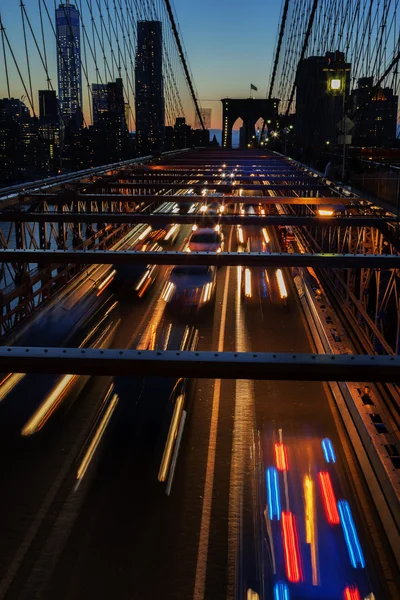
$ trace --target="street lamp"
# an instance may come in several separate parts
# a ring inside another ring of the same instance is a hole
[[[346,84],[346,65],[338,65],[333,69],[329,69],[327,84],[328,84],[328,92],[330,95],[337,96],[342,95],[342,122],[344,127],[343,136],[343,144],[342,167],[342,181],[344,180],[345,172],[346,148],[346,136],[345,113]]]
[[[338,78],[333,78],[329,80],[329,87],[330,91],[336,92],[340,92],[342,85],[342,80]]]

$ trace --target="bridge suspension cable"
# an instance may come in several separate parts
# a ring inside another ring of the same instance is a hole
[[[1,45],[0,76],[4,83],[3,97],[9,100],[8,113],[14,113],[18,104],[30,136],[25,145],[29,146],[35,134],[41,143],[49,140],[49,127],[42,126],[38,91],[45,98],[44,91],[53,92],[61,131],[53,135],[59,140],[60,154],[68,146],[84,157],[78,160],[75,169],[87,167],[84,158],[88,154],[86,138],[91,135],[96,115],[103,114],[106,94],[118,94],[118,84],[122,90],[127,134],[136,130],[136,87],[135,76],[139,47],[138,32],[139,22],[160,22],[165,126],[174,126],[177,117],[184,117],[189,125],[192,120],[192,105],[204,127],[193,79],[184,48],[182,37],[171,2],[162,0],[80,0],[56,3],[45,0],[30,3],[14,0],[19,12],[10,10],[0,12],[0,29]],[[68,139],[64,134],[69,122],[60,92],[56,93],[63,75],[60,71],[79,73],[70,88],[69,102],[74,105],[79,116],[79,128],[83,131],[78,145],[75,131]],[[115,152],[108,159],[94,164],[104,164],[124,159]],[[71,49],[68,60],[65,50],[65,38],[70,39]],[[60,163],[60,167],[69,167]]]
[[[355,89],[359,78],[372,76],[374,85],[391,86],[396,94],[400,92],[398,73],[398,58],[400,39],[399,0],[326,0],[322,2],[315,0],[299,0],[294,3],[289,2],[283,32],[281,23],[282,40],[275,53],[275,62],[269,86],[276,86],[275,95],[281,99],[281,112],[288,114],[293,111],[293,101],[295,97],[297,69],[301,60],[313,56],[325,56],[326,52],[340,51],[344,53],[346,62],[351,63],[350,92]]]

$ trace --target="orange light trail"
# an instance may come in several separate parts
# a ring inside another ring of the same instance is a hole
[[[291,512],[282,512],[282,530],[284,553],[286,572],[287,577],[290,582],[296,583],[302,581],[302,575],[301,560],[299,548],[297,531],[295,517]]]
[[[275,443],[275,456],[277,469],[281,471],[285,471],[288,470],[288,465],[286,448],[283,443]]]
[[[318,474],[321,492],[325,510],[326,515],[328,522],[332,525],[338,525],[340,521],[336,500],[330,476],[328,472],[320,472]]]

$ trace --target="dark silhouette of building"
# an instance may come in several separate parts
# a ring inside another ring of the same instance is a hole
[[[245,147],[252,142],[255,134],[255,125],[260,118],[275,123],[277,119],[279,100],[275,99],[256,99],[252,98],[242,99],[235,99],[225,98],[221,100],[223,105],[222,142],[222,147],[227,148],[232,148],[232,129],[237,119],[241,118],[243,122],[243,134],[241,137],[241,147]]]
[[[100,84],[92,83],[92,121],[94,126],[98,126],[101,122],[103,116],[108,110],[108,84]]]
[[[165,126],[164,131],[164,151],[170,151],[174,149],[174,127],[170,126]]]
[[[387,147],[393,145],[396,138],[397,115],[398,99],[391,88],[386,88],[374,89],[373,80],[372,76],[358,79],[358,88],[354,89],[351,95],[351,112],[354,116],[353,145]]]
[[[128,137],[128,131],[125,114],[125,107],[123,86],[123,82],[121,78],[117,78],[116,81],[107,84],[108,90],[108,127],[110,135],[109,143],[111,144],[114,149],[114,153],[115,160],[122,160],[127,157],[125,156]]]
[[[351,65],[345,61],[345,55],[341,52],[327,52],[324,57],[314,56],[304,59],[299,64],[296,81],[296,131],[298,143],[303,147],[337,143],[338,137],[339,123],[345,115],[344,104],[349,92],[350,74]]]
[[[173,149],[182,149],[186,148],[191,147],[192,143],[192,130],[190,125],[186,124],[186,120],[185,117],[177,117],[174,128]]]
[[[80,18],[79,11],[67,0],[65,3],[61,3],[56,11],[56,22],[58,79],[59,97],[62,123],[63,127],[70,126],[78,128],[82,126],[82,91],[81,68],[80,35]]]
[[[139,155],[144,155],[157,153],[163,150],[165,133],[164,128],[165,119],[164,114],[164,94],[162,60],[162,25],[160,21],[139,21],[137,25],[137,50],[135,66],[135,99],[137,150]]]
[[[39,117],[41,122],[44,123],[48,122],[53,124],[58,123],[59,119],[59,115],[58,102],[55,90],[38,90],[39,102]]]
[[[204,129],[196,129],[192,131],[192,146],[199,147],[205,147],[209,145],[210,143],[210,133],[208,129],[202,130]]]
[[[43,152],[43,168],[49,172],[54,171],[59,167],[60,120],[58,99],[54,90],[39,90],[39,136]]]
[[[198,129],[194,130],[187,124],[185,117],[177,117],[174,127],[170,126],[165,126],[165,140],[164,149],[167,151],[187,148],[196,147],[204,147],[209,145],[209,130]]]
[[[128,158],[132,156],[131,147],[129,140],[126,118],[126,104],[124,101],[124,93],[123,82],[121,78],[117,78],[114,82],[110,82],[106,84],[92,84],[93,102],[93,125],[90,129],[90,134],[92,142],[93,153],[93,160],[95,165],[107,164]]]
[[[41,148],[39,144],[38,127],[38,119],[31,116],[28,108],[20,99],[10,98],[5,98],[0,101],[0,180],[3,184],[16,182],[38,177],[42,172],[42,161]]]
[[[59,142],[59,130],[60,126],[59,117],[59,106],[55,90],[39,90],[38,94],[39,96],[39,131],[42,138],[50,140],[58,145]]]

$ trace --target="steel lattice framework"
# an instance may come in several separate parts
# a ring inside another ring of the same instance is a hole
[[[170,264],[273,265],[302,269],[313,266],[328,292],[330,288],[346,313],[346,317],[362,338],[367,351],[391,354],[399,352],[400,327],[399,278],[399,219],[384,209],[335,185],[296,162],[273,154],[266,156],[259,152],[244,155],[193,151],[163,156],[162,160],[137,161],[49,181],[43,186],[35,184],[5,190],[1,200],[0,273],[2,278],[1,311],[1,332],[2,338],[63,289],[91,264],[115,264],[125,262],[140,262]],[[190,223],[250,227],[273,227],[281,241],[281,251],[262,255],[229,253],[209,254],[158,252],[147,254],[131,251],[120,252],[125,235],[150,225],[154,228]],[[213,217],[190,212],[205,201],[205,189],[209,199],[218,191],[218,202],[223,201],[232,210]],[[253,215],[242,214],[240,207],[244,202],[259,212]],[[336,214],[322,217],[319,212],[329,206]],[[295,240],[295,245],[288,254],[287,237]]]

